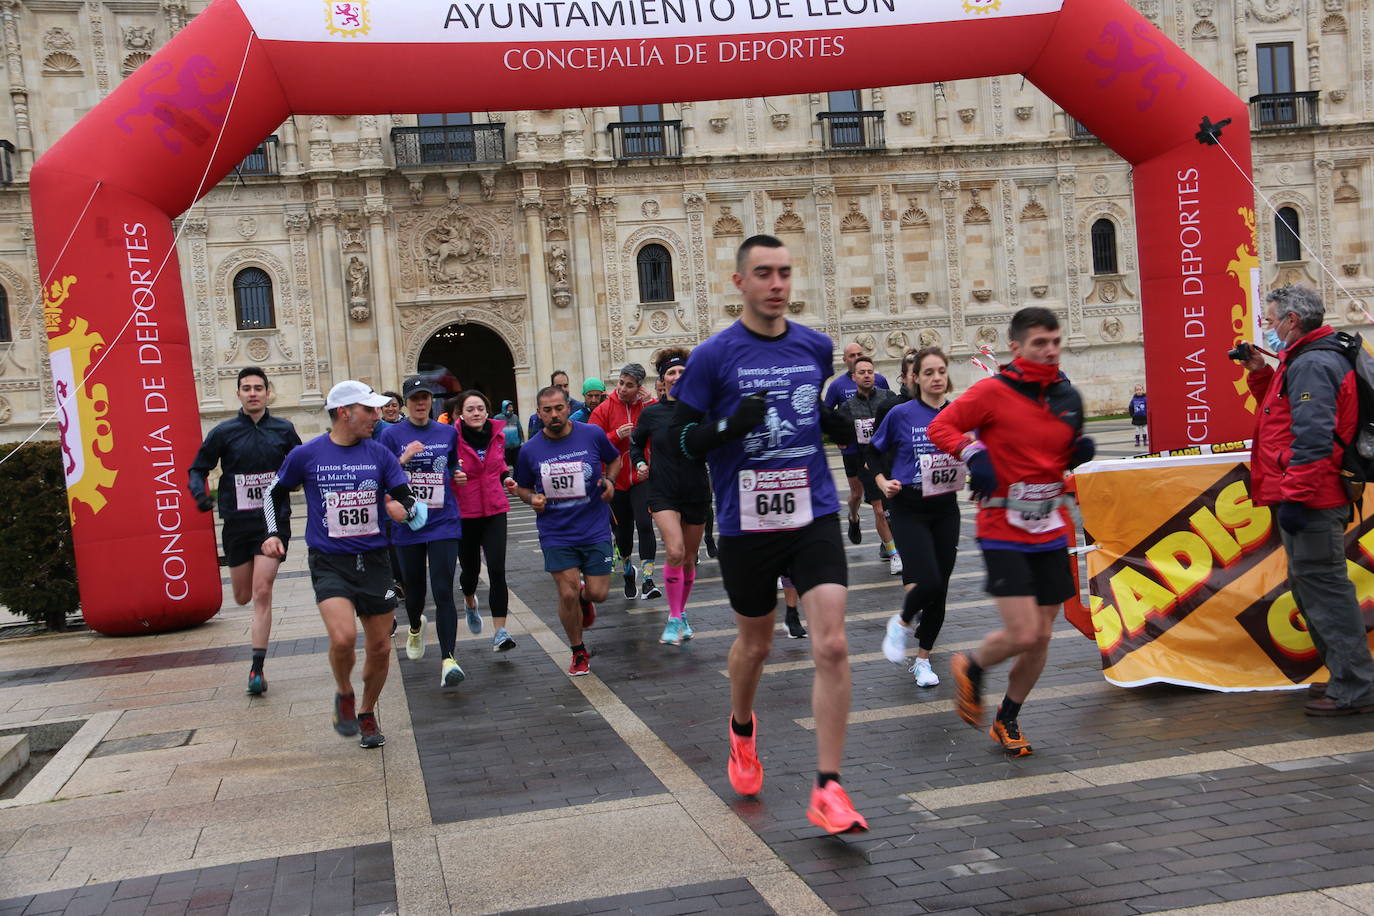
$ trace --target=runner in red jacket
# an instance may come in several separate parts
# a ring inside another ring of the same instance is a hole
[[[620,470],[615,479],[615,494],[611,505],[615,543],[624,564],[624,596],[629,599],[656,599],[663,595],[653,581],[653,562],[656,557],[656,535],[648,505],[649,488],[643,484],[648,476],[641,476],[628,457],[631,435],[645,407],[656,402],[642,384],[647,373],[642,365],[632,362],[621,370],[614,394],[609,395],[592,413],[587,422],[601,428],[621,455]],[[639,538],[640,574],[638,578],[631,557],[636,530]]]
[[[1018,310],[1009,324],[1009,346],[1014,359],[996,376],[978,382],[931,421],[926,434],[933,444],[968,464],[971,494],[980,502],[975,529],[987,568],[987,591],[995,598],[1005,627],[987,635],[976,651],[951,658],[959,716],[973,727],[982,727],[981,683],[984,670],[1014,656],[1007,692],[989,734],[1014,758],[1031,754],[1033,748],[1022,735],[1017,720],[1020,709],[1044,667],[1053,624],[1064,600],[1075,592],[1066,539],[1072,521],[1064,505],[1064,475],[1068,469],[1091,458],[1096,450],[1091,439],[1082,435],[1082,397],[1058,369],[1062,340],[1057,317],[1047,309],[1035,307]]]

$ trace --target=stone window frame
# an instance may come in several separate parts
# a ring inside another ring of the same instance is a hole
[[[275,331],[277,327],[277,314],[275,293],[278,283],[271,270],[265,265],[250,262],[240,265],[229,279],[229,286],[234,305],[235,330],[247,332],[260,332]],[[264,324],[245,324],[243,308],[240,298],[239,279],[250,270],[259,272],[267,281],[267,298],[268,322]]]

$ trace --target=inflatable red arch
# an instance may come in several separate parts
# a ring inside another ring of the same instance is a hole
[[[197,512],[185,493],[185,472],[201,439],[190,346],[171,223],[291,115],[556,108],[779,95],[849,86],[888,86],[1021,73],[1133,165],[1153,441],[1161,448],[1245,438],[1253,409],[1227,349],[1252,333],[1257,274],[1247,106],[1122,0],[562,0],[451,3],[438,0],[217,0],[61,139],[32,169],[30,184],[84,615],[91,628],[108,635],[150,632],[197,624],[215,614],[222,598],[211,517]],[[1223,150],[1209,143],[1203,119],[1226,125]]]

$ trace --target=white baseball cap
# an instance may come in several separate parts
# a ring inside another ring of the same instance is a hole
[[[381,407],[389,403],[390,398],[377,393],[369,386],[361,382],[353,380],[347,380],[337,384],[329,391],[326,401],[326,409],[332,409],[356,404],[360,404],[370,407]]]

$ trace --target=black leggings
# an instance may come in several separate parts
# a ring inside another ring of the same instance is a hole
[[[460,547],[461,573],[459,583],[463,595],[476,595],[482,554],[485,554],[490,585],[488,606],[492,617],[503,618],[508,617],[509,595],[505,573],[507,538],[507,513],[463,519]]]
[[[457,611],[455,606],[453,585],[459,556],[459,540],[455,538],[444,538],[422,543],[395,546],[402,572],[407,614],[411,630],[418,630],[426,595],[426,562],[428,561],[429,585],[433,587],[436,609],[436,627],[442,656],[453,656],[455,649],[457,626]]]
[[[625,490],[616,490],[611,505],[615,521],[615,541],[621,555],[626,560],[630,560],[636,528],[639,536],[639,556],[642,561],[653,561],[656,557],[656,534],[648,504],[649,487],[642,483]]]
[[[888,520],[903,566],[903,583],[915,585],[907,592],[901,614],[903,622],[909,625],[919,612],[921,617],[916,634],[920,648],[927,651],[932,649],[945,619],[948,587],[956,560],[960,527],[959,508],[953,493],[948,498],[938,497],[923,501],[919,507],[912,507],[912,500],[889,500]]]

